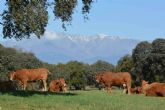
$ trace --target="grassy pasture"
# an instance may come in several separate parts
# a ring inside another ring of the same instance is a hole
[[[116,90],[110,95],[106,93],[106,91],[93,90],[91,91],[73,91],[67,94],[59,93],[36,92],[28,91],[21,91],[4,93],[0,93],[0,110],[165,110],[165,98],[159,97],[146,97],[143,95],[131,95],[121,94],[121,90]]]

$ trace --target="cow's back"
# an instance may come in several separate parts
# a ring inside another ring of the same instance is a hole
[[[155,82],[156,83],[151,83],[149,87],[146,91],[146,95],[149,96],[165,96],[165,83],[161,83]]]
[[[18,79],[26,80],[30,81],[37,80],[44,78],[47,79],[48,75],[48,70],[44,68],[40,68],[38,69],[24,69],[18,70],[15,72],[17,77],[18,77]]]
[[[113,72],[107,72],[103,74],[102,75],[102,80],[105,82],[109,82],[113,84],[114,82],[114,84],[118,84],[131,83],[131,75],[127,72],[111,73]]]

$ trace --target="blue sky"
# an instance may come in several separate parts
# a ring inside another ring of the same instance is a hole
[[[89,17],[90,19],[86,22],[84,22],[83,17],[81,13],[81,4],[79,3],[77,7],[73,16],[73,18],[72,25],[67,27],[67,31],[64,31],[61,26],[61,22],[57,20],[52,20],[54,19],[53,14],[50,14],[49,17],[50,19],[47,28],[48,31],[63,32],[69,33],[70,34],[87,35],[106,34],[112,36],[117,36],[134,39],[145,40],[153,40],[156,38],[165,38],[165,21],[164,23],[165,17],[165,0],[95,0],[96,2],[92,5],[91,14],[90,12]],[[0,8],[1,13],[4,8],[3,1],[1,0],[0,3],[1,7]],[[2,36],[2,27],[0,27],[0,36]],[[0,40],[2,40],[2,37],[0,37]],[[81,2],[81,0],[77,1]]]

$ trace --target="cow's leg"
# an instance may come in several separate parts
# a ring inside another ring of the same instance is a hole
[[[45,79],[43,79],[44,91],[47,91],[47,84]]]
[[[112,92],[112,86],[108,86],[107,89],[107,91],[110,95]]]
[[[112,87],[109,87],[109,92],[111,95],[112,91]]]
[[[123,88],[124,88],[122,93],[125,94],[126,94],[127,90],[127,88],[126,84],[123,84]]]
[[[109,87],[106,87],[107,93],[109,93]]]
[[[18,82],[21,87],[21,90],[25,90],[24,87],[24,86],[26,82],[20,81]]]
[[[19,81],[18,83],[20,86],[22,91],[23,89],[23,82]]]
[[[131,89],[130,91],[131,87],[131,84],[127,84],[127,86],[128,94],[131,95]]]
[[[26,90],[27,84],[27,82],[23,82],[23,90]]]
[[[127,90],[125,87],[122,93],[125,94],[126,94]]]

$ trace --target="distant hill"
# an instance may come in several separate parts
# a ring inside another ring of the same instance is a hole
[[[65,63],[71,60],[75,60],[80,61],[87,63],[93,63],[98,60],[103,60],[111,63],[116,64],[119,59],[123,56],[127,54],[131,54],[133,48],[141,41],[130,39],[117,37],[113,37],[106,35],[86,36],[75,35],[63,34],[65,33],[46,32],[43,38],[39,39],[31,38],[33,39],[28,39],[20,41],[8,40],[4,42],[2,42],[3,45],[9,47],[14,47],[18,49],[20,49],[24,51],[29,51],[34,53],[37,57],[43,61],[50,63]]]

